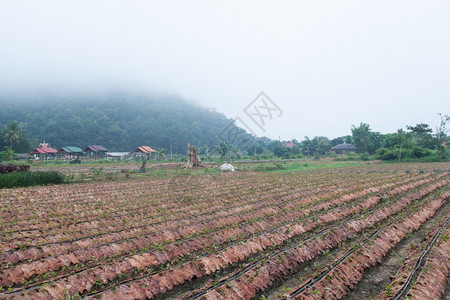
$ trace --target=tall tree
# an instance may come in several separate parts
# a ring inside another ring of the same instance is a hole
[[[13,142],[18,143],[22,140],[23,136],[22,130],[20,126],[17,122],[18,121],[14,121],[9,123],[5,126],[5,130],[3,131],[4,139],[5,143],[9,143],[10,150],[11,149],[13,148]]]
[[[416,135],[414,139],[417,144],[422,147],[433,149],[437,146],[435,142],[433,142],[432,129],[428,124],[423,123],[419,123],[414,126],[408,126],[407,124],[407,128],[412,134]]]
[[[221,160],[222,159],[228,155],[228,152],[230,149],[229,145],[225,142],[221,142],[218,146],[215,147],[215,152],[217,152],[220,156]]]
[[[441,113],[437,113],[440,117],[440,124],[436,129],[435,138],[437,142],[437,146],[439,157],[440,155],[443,159],[446,155],[446,148],[444,145],[447,139],[447,134],[448,130],[446,126],[447,126],[447,124],[450,120],[450,116],[448,115],[444,115]]]
[[[366,153],[373,154],[380,147],[382,136],[379,132],[374,132],[370,129],[370,125],[366,123],[362,123],[357,127],[353,124],[351,129],[352,135],[353,144],[354,144],[356,148],[358,153]]]

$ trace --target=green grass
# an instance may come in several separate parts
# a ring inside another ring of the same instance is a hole
[[[5,174],[0,174],[0,188],[7,188],[24,187],[40,185],[56,184],[60,184],[65,182],[65,176],[62,174],[54,171],[46,172],[38,171],[36,172],[16,172]]]
[[[327,162],[314,161],[292,162],[287,162],[277,161],[277,162],[254,164],[247,165],[243,164],[238,166],[238,170],[245,171],[269,172],[273,172],[282,173],[289,172],[308,171],[320,169],[331,168],[349,167],[350,166],[364,165],[364,162],[333,162],[325,161]]]

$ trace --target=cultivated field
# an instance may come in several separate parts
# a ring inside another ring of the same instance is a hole
[[[0,190],[0,299],[164,299],[168,298],[193,299],[411,299],[437,299],[449,296],[448,278],[450,265],[450,213],[450,163],[435,164],[408,164],[372,165],[314,170],[306,172],[239,172],[209,175],[176,176],[171,178],[142,177],[137,180],[128,178],[117,182],[91,182],[79,184]]]

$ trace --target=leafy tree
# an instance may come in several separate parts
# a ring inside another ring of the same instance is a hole
[[[290,153],[289,149],[280,142],[281,143],[278,143],[273,147],[272,152],[273,152],[275,156],[285,158],[290,158]]]
[[[232,148],[231,146],[231,153],[232,151],[233,158],[239,159],[241,156],[240,150],[237,146],[233,146]]]
[[[161,148],[157,151],[158,159],[160,159],[164,157],[164,154],[166,150],[167,149]]]
[[[313,141],[316,141],[317,145],[317,154],[321,155],[325,155],[331,148],[330,142],[328,138],[324,137],[315,137]]]
[[[229,145],[225,142],[221,142],[218,146],[215,147],[215,152],[219,154],[221,159],[222,159],[227,156],[230,149]]]
[[[249,156],[256,155],[254,154],[258,155],[262,154],[264,152],[264,148],[262,146],[255,144],[254,144],[247,148],[247,152]]]
[[[301,153],[301,149],[299,145],[295,144],[294,146],[290,148],[290,152],[295,155],[296,155]]]
[[[23,137],[22,129],[21,128],[17,122],[18,121],[14,121],[7,124],[3,132],[4,140],[7,143],[9,143],[9,148],[13,150],[13,142],[17,143],[21,141]]]
[[[336,138],[335,138],[330,141],[330,145],[333,147],[339,144],[342,144],[346,142],[346,137],[338,137]]]
[[[448,115],[444,115],[441,113],[437,113],[440,117],[440,124],[436,129],[435,137],[439,156],[444,159],[446,155],[446,148],[445,144],[447,139],[447,134],[448,130],[446,126],[447,126],[447,122],[450,121],[450,116]]]
[[[397,147],[410,148],[413,146],[412,137],[412,133],[410,132],[406,132],[402,129],[398,129],[396,133],[386,134],[384,137],[384,146],[388,148]]]
[[[356,148],[358,153],[366,153],[373,154],[379,148],[381,144],[382,136],[379,132],[374,132],[370,129],[370,125],[366,123],[361,123],[357,128],[354,124],[351,129],[353,143]]]
[[[331,149],[331,146],[330,141],[328,138],[319,136],[320,137],[314,137],[312,140],[307,137],[300,143],[301,150],[302,154],[308,156],[312,156],[323,155]]]
[[[9,147],[7,146],[5,146],[5,151],[1,152],[1,157],[0,157],[2,161],[4,160],[9,161],[7,160],[12,160],[15,155],[14,151]]]
[[[435,149],[436,148],[436,144],[433,140],[432,131],[431,127],[427,124],[423,123],[419,123],[415,125],[417,126],[408,126],[407,124],[407,129],[411,131],[414,135],[416,141],[419,146],[431,149]]]
[[[315,154],[316,150],[316,146],[314,145],[313,141],[310,140],[309,137],[305,136],[305,139],[300,143],[301,147],[301,152],[302,150],[303,155],[307,156],[311,156]]]
[[[433,133],[432,132],[432,130],[428,124],[423,123],[419,123],[414,126],[408,126],[407,124],[407,129],[416,134],[420,138],[427,134]]]

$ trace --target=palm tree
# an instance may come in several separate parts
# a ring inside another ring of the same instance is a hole
[[[21,141],[23,136],[22,131],[19,124],[18,125],[17,121],[13,121],[13,122],[7,124],[5,130],[3,131],[4,135],[4,142],[9,144],[12,150],[13,142],[17,143]]]
[[[162,159],[160,158],[164,157],[164,153],[166,149],[162,148],[161,148],[157,151],[158,159]]]
[[[215,148],[215,153],[216,151],[219,155],[220,153],[220,158],[222,159],[226,156],[228,155],[229,147],[229,146],[226,142],[222,142],[217,146]]]

